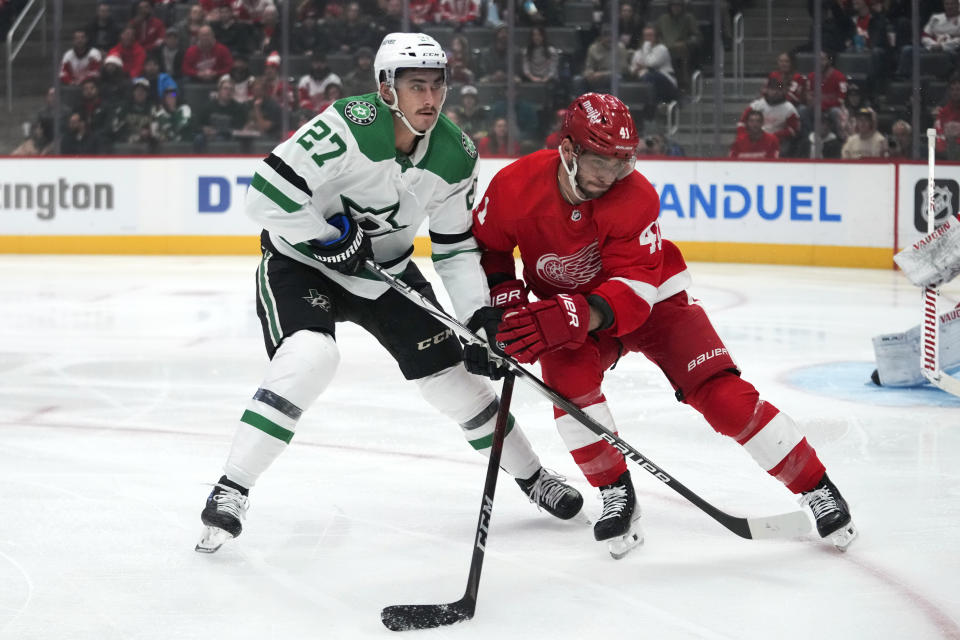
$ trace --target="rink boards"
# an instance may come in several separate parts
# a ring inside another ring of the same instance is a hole
[[[895,251],[926,234],[926,164],[877,162],[866,163],[790,161],[767,162],[708,160],[639,161],[638,168],[655,186],[661,198],[662,235],[677,242],[689,260],[889,268]],[[253,157],[103,157],[74,159],[0,158],[0,253],[183,254],[256,254],[259,230],[243,213],[243,199],[259,160]],[[956,212],[960,201],[960,166],[937,167],[938,218]],[[482,194],[493,175],[511,160],[480,160],[478,194]],[[424,226],[417,241],[417,254],[428,255],[430,243]]]

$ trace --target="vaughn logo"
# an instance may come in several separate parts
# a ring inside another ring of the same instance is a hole
[[[114,210],[114,185],[102,183],[69,182],[61,176],[56,183],[0,183],[0,211],[34,210],[38,219],[47,220],[55,218],[58,212],[66,210]]]
[[[694,359],[689,362],[687,366],[688,372],[707,361],[721,355],[727,354],[728,352],[726,348],[720,347],[699,355]]]
[[[960,205],[960,186],[956,180],[948,179],[936,179],[934,185],[934,213],[935,225],[940,224],[950,216],[958,212]],[[916,181],[915,188],[915,209],[914,222],[916,230],[924,234],[928,232],[927,221],[928,204],[927,199],[927,179]]]

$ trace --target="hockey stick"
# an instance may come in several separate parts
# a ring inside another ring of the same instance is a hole
[[[775,538],[792,538],[809,532],[811,528],[810,520],[806,512],[796,511],[763,517],[748,518],[733,516],[718,509],[689,489],[618,436],[592,418],[574,404],[556,392],[511,358],[496,356],[503,360],[510,372],[614,447],[639,466],[685,498],[723,526],[740,537],[748,539]],[[433,302],[368,259],[366,266],[371,273],[408,299],[419,306],[450,329],[459,337],[468,342],[487,345],[483,340]]]
[[[515,379],[513,375],[507,374],[504,379],[494,432],[475,537],[475,541],[465,593],[459,601],[445,604],[392,605],[384,608],[381,613],[382,622],[390,630],[399,631],[434,628],[453,624],[471,619],[475,613],[480,577],[484,556],[501,456]]]
[[[933,385],[955,396],[960,396],[960,381],[944,372],[940,367],[939,352],[939,343],[940,325],[938,312],[940,292],[938,287],[928,285],[922,289],[921,360],[921,373]],[[936,230],[935,217],[935,152],[936,130],[931,128],[927,130],[928,148],[927,209],[927,229],[929,235]]]

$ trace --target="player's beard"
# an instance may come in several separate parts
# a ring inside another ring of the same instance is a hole
[[[581,180],[579,174],[575,179],[577,187],[577,196],[584,200],[589,200],[598,198],[604,195],[613,185],[613,183],[605,187],[602,187],[598,189],[588,189]]]

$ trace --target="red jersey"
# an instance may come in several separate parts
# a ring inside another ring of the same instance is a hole
[[[787,78],[780,70],[774,70],[768,76],[768,80],[774,80],[782,84],[786,92],[787,100],[795,106],[806,103],[807,80],[801,73],[797,72],[793,73],[791,77]]]
[[[748,135],[739,135],[731,146],[729,157],[739,159],[775,159],[779,157],[780,145],[778,138],[774,135],[766,132],[762,132],[761,137],[756,141],[751,140]]]
[[[657,192],[645,177],[636,172],[617,182],[600,198],[573,205],[564,200],[557,184],[560,159],[557,150],[547,149],[523,157],[499,171],[474,209],[473,233],[483,252],[481,262],[487,274],[515,274],[513,249],[519,247],[523,268],[523,280],[540,300],[561,293],[594,294],[603,298],[613,312],[614,323],[603,332],[616,336],[628,334],[643,325],[654,304],[686,289],[691,281],[679,248],[661,237],[658,223],[659,199]]]
[[[936,150],[942,153],[946,151],[947,145],[947,138],[945,130],[945,124],[952,122],[960,122],[960,105],[948,102],[938,108],[934,125],[937,133],[936,146]]]
[[[824,110],[840,106],[844,103],[847,92],[848,83],[847,78],[843,73],[833,67],[828,74],[822,74],[821,91],[821,108]],[[808,74],[808,86],[811,93],[814,91],[814,74],[812,72]]]

